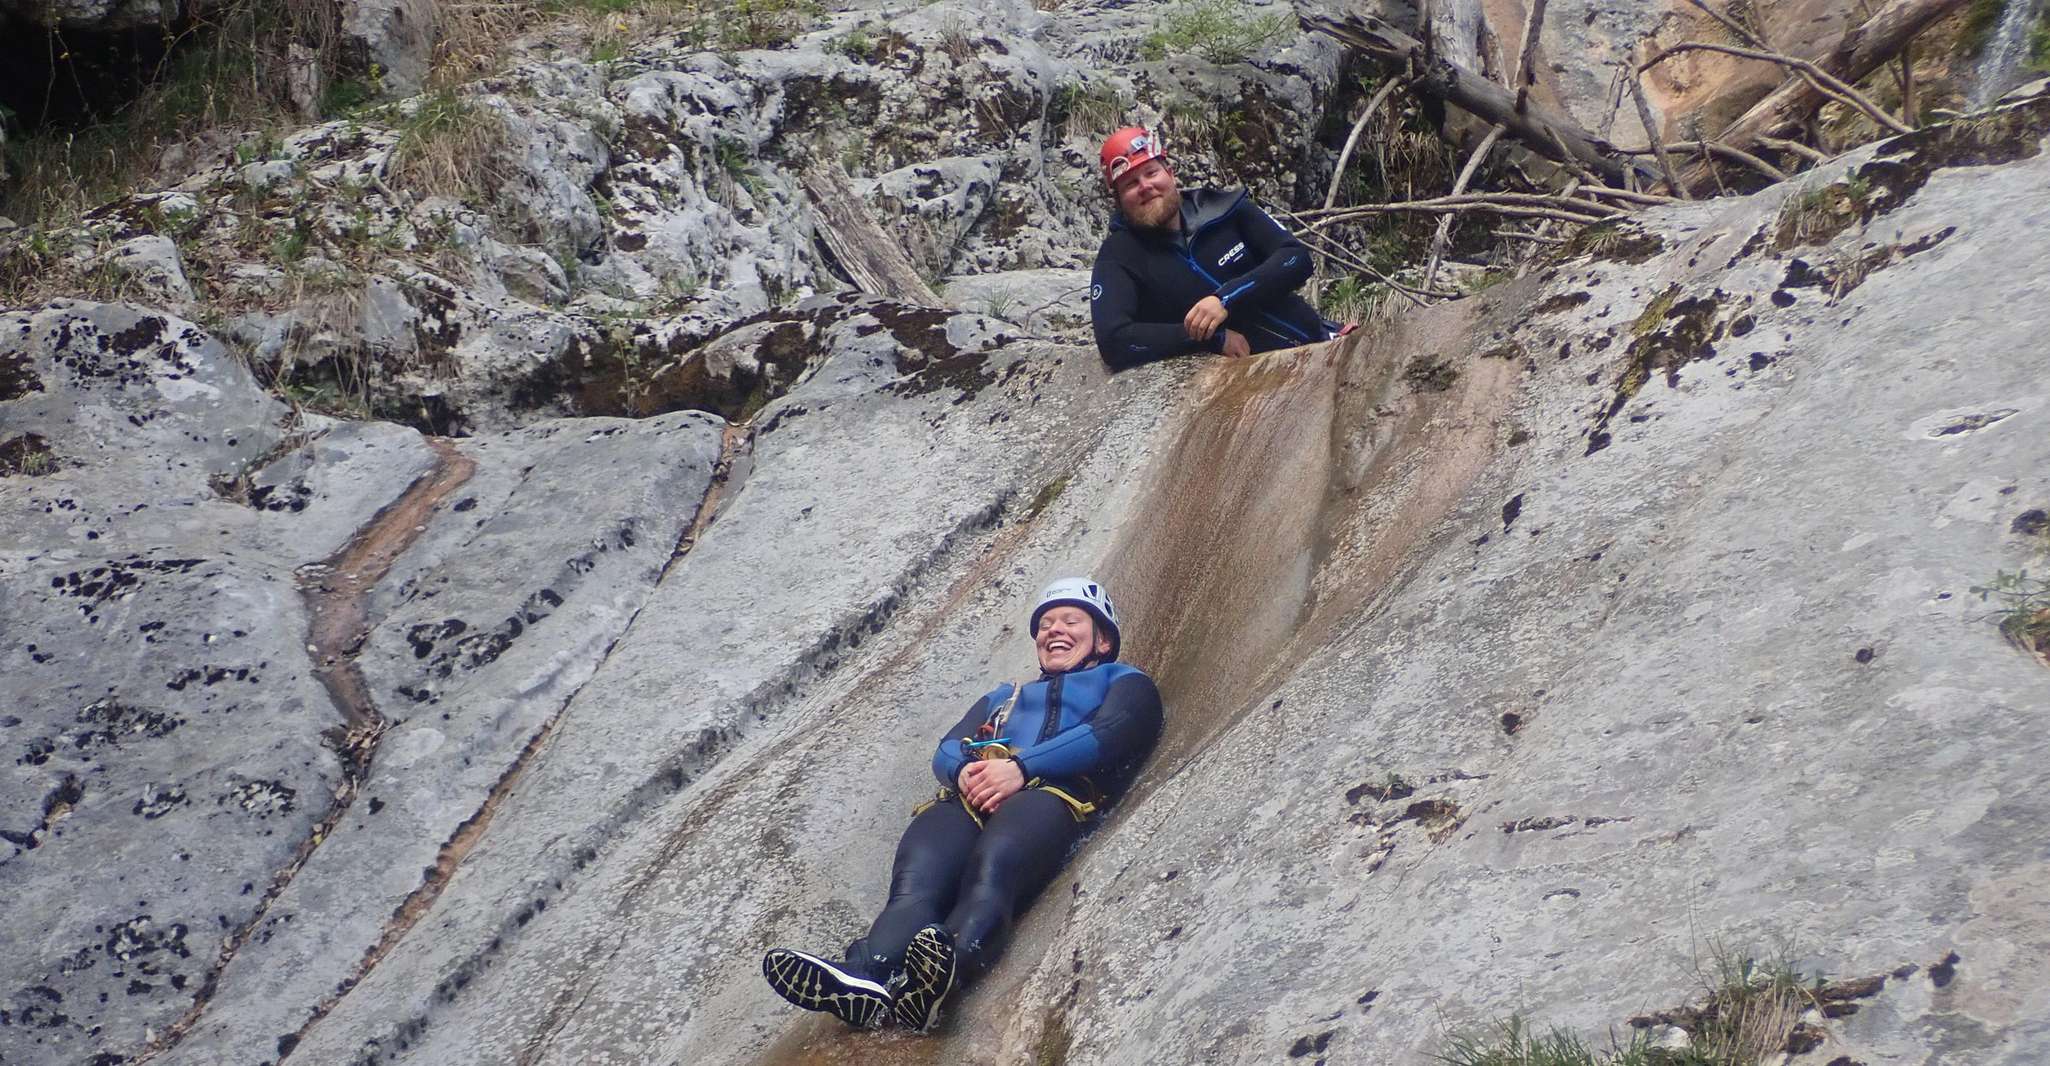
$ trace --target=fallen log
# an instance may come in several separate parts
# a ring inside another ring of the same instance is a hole
[[[1447,61],[1415,39],[1376,16],[1351,14],[1341,18],[1304,14],[1298,20],[1305,30],[1322,33],[1394,66],[1411,66],[1419,72],[1411,90],[1444,100],[1491,124],[1501,125],[1534,152],[1562,163],[1579,165],[1617,185],[1623,184],[1625,173],[1639,169],[1635,162],[1620,156],[1609,143],[1566,117],[1527,100],[1519,111],[1515,92]]]
[[[1860,26],[1847,33],[1828,54],[1814,60],[1814,65],[1842,82],[1857,84],[1895,56],[1930,24],[1963,8],[1970,0],[1894,0]],[[1768,138],[1786,138],[1828,102],[1828,95],[1813,82],[1799,75],[1792,77],[1724,129],[1713,141],[1738,148],[1769,147]],[[1694,181],[1706,176],[1704,167],[1695,167],[1682,180]]]
[[[811,202],[816,229],[824,244],[860,292],[919,306],[939,308],[947,306],[924,280],[896,240],[886,233],[852,189],[850,179],[835,161],[809,165],[800,176]]]

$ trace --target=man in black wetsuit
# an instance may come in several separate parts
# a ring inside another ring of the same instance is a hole
[[[1090,295],[1095,336],[1102,357],[1115,370],[1194,351],[1240,356],[1330,339],[1345,330],[1323,318],[1294,290],[1310,277],[1313,267],[1309,250],[1253,203],[1244,190],[1179,190],[1159,140],[1143,128],[1129,127],[1113,133],[1100,150],[1104,178],[1118,204],[1094,267]]]
[[[1105,806],[1129,785],[1160,734],[1163,714],[1157,690],[1147,674],[1117,661],[1121,639],[1114,606],[1099,584],[1088,578],[1066,578],[1047,587],[1029,617],[1040,673],[1031,683],[997,685],[942,737],[931,760],[940,794],[918,810],[897,846],[887,904],[839,962],[794,949],[774,948],[763,957],[763,972],[773,990],[797,1006],[834,1014],[856,1028],[876,1028],[890,1020],[912,1031],[929,1032],[951,990],[990,968],[1002,950],[1016,913],[1051,881]]]

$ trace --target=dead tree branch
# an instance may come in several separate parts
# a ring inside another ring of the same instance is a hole
[[[1682,198],[1692,199],[1684,185],[1680,182],[1662,143],[1657,121],[1653,115],[1641,85],[1640,71],[1626,76],[1626,86],[1634,101],[1636,109],[1651,145],[1652,152],[1673,194]]]
[[[1390,78],[1374,95],[1352,127],[1347,139],[1338,157],[1323,206],[1328,209],[1333,206],[1347,165],[1365,128],[1404,79]]]
[[[1674,141],[1665,147],[1672,150],[1706,152],[1741,163],[1754,169],[1775,181],[1786,180],[1789,174],[1754,154],[1714,141],[1704,140]],[[1644,148],[1618,148],[1620,152],[1629,155],[1652,155],[1653,149],[1648,146]]]
[[[1818,149],[1798,141],[1766,136],[1760,136],[1757,142],[1763,147],[1800,156],[1815,164],[1827,162],[1831,157]]]
[[[1524,38],[1515,73],[1510,83],[1515,92],[1513,108],[1518,114],[1523,113],[1527,104],[1528,91],[1535,83],[1535,57],[1541,34],[1547,0],[1533,0],[1526,24]]]
[[[1323,33],[1386,63],[1410,66],[1419,72],[1413,87],[1417,91],[1455,105],[1486,122],[1501,125],[1536,152],[1562,162],[1573,159],[1611,183],[1618,183],[1635,164],[1617,155],[1606,141],[1592,134],[1568,118],[1528,101],[1522,111],[1517,110],[1515,93],[1432,54],[1423,43],[1374,16],[1353,14],[1341,18],[1304,14],[1298,20],[1306,30]]]
[[[1470,156],[1455,180],[1450,195],[1457,198],[1463,194],[1480,165],[1506,128],[1498,124],[1491,127]],[[1442,216],[1434,233],[1422,282],[1424,289],[1432,288],[1437,269],[1458,213],[1455,209]]]
[[[1930,24],[1963,8],[1970,0],[1894,0],[1860,26],[1846,34],[1829,53],[1817,59],[1816,65],[1846,83],[1858,83],[1889,61]],[[1791,133],[1821,106],[1827,96],[1804,78],[1794,76],[1723,129],[1714,139],[1742,149],[1754,145],[1805,154],[1785,146]],[[1768,145],[1767,138],[1781,142]]]
[[[1797,71],[1811,79],[1814,87],[1824,95],[1864,112],[1885,127],[1896,133],[1912,132],[1910,128],[1879,107],[1852,86],[1807,60],[1762,50],[1704,42],[1685,42],[1667,48],[1637,67],[1639,75],[1671,56],[1697,51],[1709,51],[1775,63]]]

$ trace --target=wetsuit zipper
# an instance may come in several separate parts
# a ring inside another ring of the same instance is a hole
[[[1177,251],[1194,272],[1215,289],[1223,284],[1203,268],[1192,254],[1193,245],[1202,232],[1223,217],[1230,217],[1226,215],[1206,223],[1187,235],[1187,239],[1178,243]],[[1265,310],[1259,314],[1270,322],[1282,327],[1286,332],[1279,331],[1270,326],[1261,327],[1274,336],[1299,343],[1309,343],[1310,337]],[[1232,294],[1243,291],[1243,286]]]
[[[1036,743],[1044,743],[1049,740],[1058,732],[1061,713],[1061,693],[1064,674],[1054,674],[1048,682],[1045,714]]]

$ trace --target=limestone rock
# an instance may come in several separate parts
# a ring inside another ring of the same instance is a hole
[[[175,243],[167,237],[153,235],[133,238],[114,249],[108,257],[109,264],[133,285],[138,294],[146,297],[153,303],[179,305],[191,302],[195,295],[187,278]]]
[[[396,95],[410,95],[421,90],[432,56],[435,33],[435,8],[431,0],[345,0],[340,6],[340,23],[346,68],[361,76],[369,77],[381,88]]]

